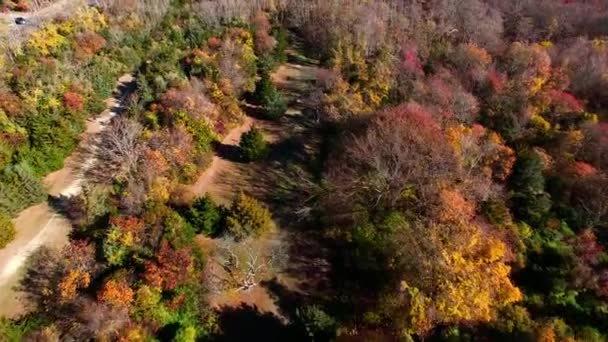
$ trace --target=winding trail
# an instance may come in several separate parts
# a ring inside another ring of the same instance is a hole
[[[71,230],[71,223],[46,202],[29,207],[22,212],[13,220],[17,233],[16,238],[8,245],[4,249],[0,249],[0,316],[14,317],[24,312],[23,304],[19,301],[19,294],[13,289],[18,283],[21,276],[21,271],[29,256],[37,249],[42,246],[61,247],[68,242],[68,236]],[[47,175],[43,180],[50,196],[55,197],[71,197],[79,194],[82,190],[83,176],[87,169],[91,167],[95,161],[91,156],[82,161],[79,157],[78,149],[64,161],[64,168]],[[103,131],[112,118],[118,114],[128,95],[134,91],[134,78],[128,74],[122,76],[118,81],[115,97],[107,100],[107,109],[97,117],[87,121],[86,128],[81,137],[80,147],[87,145],[93,136]]]
[[[221,177],[226,174],[234,170],[236,166],[234,162],[216,153],[213,157],[211,162],[207,169],[201,174],[195,183],[187,187],[183,196],[183,200],[190,202],[196,197],[202,194],[208,193],[217,201],[226,205],[233,195],[232,189],[219,186]],[[254,123],[254,119],[248,116],[246,116],[241,125],[233,129],[225,136],[221,142],[221,146],[229,146],[236,149],[239,144],[241,136],[251,128]]]

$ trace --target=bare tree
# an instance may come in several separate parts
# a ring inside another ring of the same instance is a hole
[[[229,237],[225,237],[218,241],[216,253],[214,261],[221,268],[212,272],[210,282],[212,290],[219,291],[233,289],[237,291],[246,291],[258,285],[263,280],[268,278],[274,273],[284,267],[287,260],[287,253],[285,249],[281,244],[280,239],[258,240],[258,241],[250,239],[238,242]]]
[[[111,121],[110,126],[96,137],[88,146],[85,155],[89,156],[85,163],[90,164],[84,166],[89,179],[99,183],[107,183],[117,177],[127,177],[136,170],[141,155],[142,147],[139,138],[142,128],[140,124],[132,120],[120,117]],[[91,164],[96,166],[91,167]]]
[[[162,20],[168,9],[170,4],[170,0],[96,0],[96,5],[102,8],[107,13],[109,13],[117,17],[127,16],[133,13],[139,18],[144,25],[145,28],[149,29],[157,25]]]
[[[374,118],[364,132],[353,136],[345,144],[345,149],[331,163],[327,177],[331,190],[326,198],[335,213],[348,212],[358,204],[368,208],[394,208],[400,201],[408,196],[425,196],[431,193],[439,181],[456,174],[456,165],[453,153],[448,145],[443,142],[445,138],[438,124],[427,110],[416,104],[411,103],[384,111]],[[419,203],[425,203],[425,199],[420,199]]]
[[[272,9],[283,8],[285,1],[283,0],[203,0],[194,5],[193,9],[200,17],[204,21],[209,24],[218,25],[228,20],[235,19],[248,20],[252,18],[256,12],[266,9]]]

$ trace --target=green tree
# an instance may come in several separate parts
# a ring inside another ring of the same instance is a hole
[[[248,196],[241,192],[233,201],[229,210],[226,220],[226,228],[231,235],[235,237],[235,239],[240,240],[252,235],[258,236],[265,232],[269,231],[273,226],[272,218],[270,211],[254,198]]]
[[[222,217],[220,209],[207,194],[205,196],[197,198],[186,213],[186,218],[190,225],[195,229],[197,233],[202,233],[206,235],[215,235],[218,231],[220,222]]]
[[[260,79],[256,85],[256,91],[254,95],[255,100],[263,107],[263,116],[268,119],[277,119],[284,115],[287,109],[287,102],[283,96],[273,83],[268,73],[263,73]]]
[[[189,246],[192,242],[196,233],[195,228],[187,222],[175,211],[171,211],[165,219],[164,225],[165,237],[170,241],[171,245],[175,248],[181,248]]]
[[[253,126],[250,130],[242,135],[239,145],[241,149],[243,158],[247,161],[253,161],[263,159],[268,153],[268,145],[264,139],[263,135],[260,130]]]
[[[510,185],[512,192],[511,200],[513,211],[517,217],[531,224],[538,224],[542,222],[551,207],[551,200],[549,195],[545,191],[545,179],[543,173],[544,166],[540,157],[534,150],[524,150],[519,152],[510,181]]]
[[[16,235],[16,231],[13,224],[10,219],[6,214],[0,213],[0,249],[3,248],[14,239]]]

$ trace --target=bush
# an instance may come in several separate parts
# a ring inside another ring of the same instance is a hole
[[[12,165],[4,169],[0,174],[0,211],[13,215],[33,204],[44,200],[46,196],[44,188],[39,179],[36,178],[30,167],[24,164]]]
[[[16,231],[13,224],[10,219],[6,214],[0,213],[0,249],[3,248],[14,239],[16,235]]]
[[[226,218],[226,229],[235,239],[240,240],[252,235],[257,236],[272,229],[273,225],[271,214],[268,209],[255,199],[244,194],[240,193],[233,201]]]
[[[196,233],[195,228],[187,222],[175,211],[171,211],[165,219],[164,226],[164,236],[170,243],[174,248],[181,248],[189,246],[192,242]]]
[[[309,336],[313,340],[333,340],[336,335],[337,324],[335,319],[326,313],[323,309],[316,305],[309,305],[297,310],[297,314]]]
[[[257,103],[263,107],[263,116],[268,119],[277,119],[284,115],[287,109],[287,102],[272,82],[268,73],[264,73],[256,85],[256,90],[254,97]]]
[[[239,144],[243,158],[247,161],[253,161],[263,159],[268,153],[268,146],[260,130],[253,126],[249,131],[243,134]]]
[[[201,233],[208,236],[216,234],[218,231],[220,221],[222,216],[219,208],[207,194],[206,196],[197,198],[189,209],[186,215],[186,218],[190,225],[195,229],[197,233]]]

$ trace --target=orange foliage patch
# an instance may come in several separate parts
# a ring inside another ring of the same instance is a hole
[[[84,102],[82,97],[80,94],[73,92],[66,92],[63,97],[63,101],[65,105],[69,110],[78,111],[82,110],[84,106]]]
[[[104,285],[100,292],[98,294],[98,300],[104,302],[114,305],[119,306],[129,306],[133,302],[134,298],[134,292],[131,288],[126,282],[122,281],[108,280]]]

